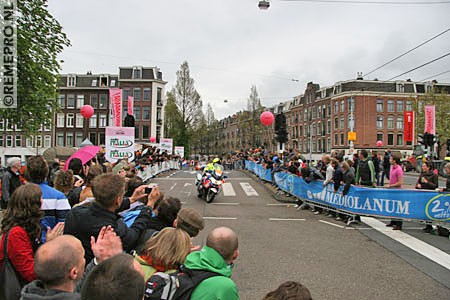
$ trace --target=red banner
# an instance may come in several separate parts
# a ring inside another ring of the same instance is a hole
[[[119,89],[111,89],[109,90],[110,94],[110,101],[112,116],[113,122],[112,126],[119,127],[121,127],[122,123],[122,107],[121,90]]]
[[[134,97],[132,96],[128,96],[127,111],[127,112],[129,115],[133,115],[134,103]]]
[[[435,106],[433,105],[429,105],[431,106],[425,106],[425,128],[424,132],[427,132],[434,135],[436,133],[435,130]]]
[[[408,142],[413,142],[414,136],[414,111],[405,111],[404,114],[404,139],[405,143]]]

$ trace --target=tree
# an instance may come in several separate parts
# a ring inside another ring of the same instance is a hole
[[[179,124],[180,144],[184,146],[189,153],[190,138],[197,122],[202,115],[202,101],[200,96],[194,86],[194,79],[191,78],[188,64],[185,60],[177,72],[177,80],[175,86],[171,91],[176,105],[181,115],[181,120]]]
[[[181,119],[181,114],[175,102],[175,98],[172,92],[170,90],[167,94],[167,102],[165,106],[164,129],[165,136],[173,138],[175,145],[180,145],[181,136],[180,131]]]
[[[256,86],[253,85],[251,88],[251,92],[247,102],[247,112],[242,114],[243,119],[241,119],[242,124],[247,128],[247,133],[248,137],[246,138],[247,142],[251,144],[252,147],[259,146],[261,142],[262,125],[259,121],[259,116],[263,110],[257,91]]]
[[[58,74],[61,68],[56,56],[62,52],[63,48],[70,46],[70,42],[59,23],[47,10],[47,0],[36,0],[32,1],[18,0],[17,33],[17,47],[18,85],[17,89],[18,99],[18,109],[6,109],[0,110],[0,118],[5,119],[22,129],[26,135],[37,134],[41,126],[51,126],[53,122],[53,111],[58,109],[56,97]]]

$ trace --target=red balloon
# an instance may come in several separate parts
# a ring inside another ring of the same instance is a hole
[[[382,147],[383,146],[383,142],[380,140],[376,142],[376,144],[378,147]]]
[[[152,136],[151,138],[150,136],[150,142],[152,143],[156,142],[156,137]]]
[[[266,126],[270,126],[273,122],[275,118],[271,111],[264,111],[260,116],[260,120],[262,124]]]
[[[85,118],[88,119],[94,114],[94,108],[90,105],[83,105],[80,110],[81,115]]]

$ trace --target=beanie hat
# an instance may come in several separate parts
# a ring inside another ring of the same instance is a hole
[[[11,167],[15,165],[16,164],[21,162],[21,159],[18,157],[10,157],[12,158],[8,158],[7,161],[6,165],[7,167]]]
[[[179,211],[177,218],[178,220],[177,224],[177,228],[179,228],[187,232],[190,236],[190,237],[194,237],[198,235],[199,231],[203,229],[204,227],[204,222],[203,218],[195,209],[191,208],[184,208]]]

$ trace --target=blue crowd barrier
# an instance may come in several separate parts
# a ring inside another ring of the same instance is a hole
[[[370,188],[351,186],[347,195],[343,196],[342,193],[343,185],[336,193],[331,183],[323,188],[323,181],[314,181],[308,184],[302,178],[290,173],[282,172],[274,172],[275,182],[280,189],[306,202],[332,208],[339,211],[357,215],[362,215],[421,221],[429,221],[450,224],[450,193],[441,193],[433,191],[400,189]],[[250,161],[246,161],[246,168],[254,173],[264,180],[272,181],[271,171],[264,168],[260,165]]]

